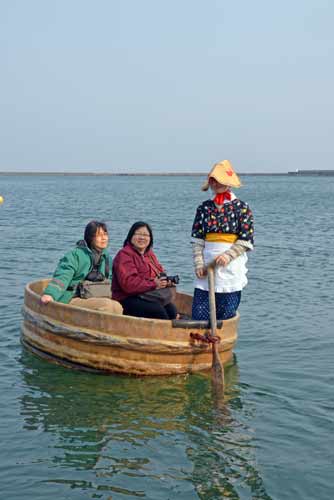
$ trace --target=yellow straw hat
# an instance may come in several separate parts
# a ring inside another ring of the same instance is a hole
[[[216,163],[208,174],[207,181],[203,184],[202,189],[204,191],[208,190],[209,186],[209,179],[214,178],[218,182],[223,185],[230,187],[239,187],[242,185],[240,180],[238,176],[235,172],[233,168],[231,163],[227,160],[223,160],[222,162]]]

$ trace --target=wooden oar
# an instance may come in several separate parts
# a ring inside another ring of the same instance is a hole
[[[212,378],[213,388],[216,395],[222,397],[224,392],[224,370],[222,362],[219,355],[218,346],[218,342],[212,342]],[[215,290],[215,282],[214,267],[214,263],[210,263],[210,264],[207,268],[208,275],[209,291],[210,320],[211,332],[211,336],[217,336],[217,322],[216,313]]]

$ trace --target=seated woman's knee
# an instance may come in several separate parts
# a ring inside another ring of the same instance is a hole
[[[93,298],[83,299],[76,297],[71,300],[70,305],[85,308],[109,312],[117,314],[123,314],[123,309],[122,305],[118,302],[114,300],[107,298]]]

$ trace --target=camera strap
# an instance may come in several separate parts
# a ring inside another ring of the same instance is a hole
[[[110,291],[111,283],[109,279],[110,263],[108,254],[105,257],[105,273],[103,274],[99,269],[100,263],[101,265],[102,255],[98,255],[95,251],[92,255],[93,266],[91,270],[84,279],[84,280],[80,282],[74,287],[68,288],[68,290],[74,291],[74,296],[83,298],[102,297],[110,297]],[[103,281],[99,276],[99,279],[96,279],[99,275],[103,277]]]
[[[161,272],[156,266],[153,259],[152,255],[149,255],[149,261],[148,263],[149,265],[155,273],[158,278]]]
[[[106,256],[105,259],[105,275],[106,279],[108,279],[110,270],[110,263],[109,256]]]
[[[101,262],[102,258],[102,254],[97,254],[97,252],[92,252],[92,256],[93,264],[91,271],[89,272],[85,278],[85,280],[94,281],[96,281],[96,276],[100,274],[100,275],[104,276],[105,279],[108,279],[109,275],[110,267],[110,262],[108,256],[105,256],[105,273],[103,274],[99,269]]]

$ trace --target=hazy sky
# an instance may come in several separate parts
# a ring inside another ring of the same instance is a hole
[[[0,170],[129,172],[138,171],[207,171],[215,161],[229,158],[239,172],[284,172],[298,168],[334,168],[334,1],[327,0],[82,0],[0,0]]]

